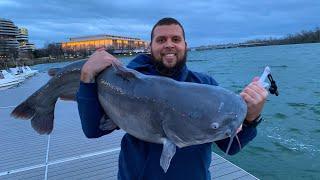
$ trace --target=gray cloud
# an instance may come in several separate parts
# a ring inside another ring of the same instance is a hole
[[[310,0],[271,0],[267,1],[257,0],[237,1],[231,0],[191,1],[173,0],[151,1],[142,0],[116,1],[52,0],[48,1],[34,0],[27,0],[23,1],[13,0],[0,0],[0,17],[10,19],[14,21],[16,25],[28,28],[31,41],[36,43],[37,47],[40,47],[47,42],[57,42],[66,41],[71,37],[86,35],[101,34],[112,34],[136,37],[149,40],[151,28],[156,21],[163,17],[171,16],[176,18],[181,21],[185,28],[187,39],[189,46],[195,46],[207,44],[234,42],[238,42],[254,38],[279,37],[292,33],[298,32],[304,29],[307,30],[313,29],[320,25],[319,13],[320,11],[320,1]]]

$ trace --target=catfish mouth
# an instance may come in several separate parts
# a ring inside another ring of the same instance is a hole
[[[238,126],[234,126],[236,127],[238,127],[234,129],[233,132],[229,129],[225,132],[225,135],[230,138],[227,149],[226,150],[226,154],[229,155],[229,152],[234,140],[235,137],[237,141],[237,145],[238,144],[240,151],[242,147],[242,146],[239,139],[237,135],[242,129],[239,130],[239,128],[242,128],[242,123]]]

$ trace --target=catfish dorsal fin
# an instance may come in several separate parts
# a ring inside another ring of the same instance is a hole
[[[115,68],[116,74],[122,77],[123,79],[128,80],[131,78],[136,78],[136,75],[132,72],[127,69],[122,65],[114,62],[112,62],[112,66]]]

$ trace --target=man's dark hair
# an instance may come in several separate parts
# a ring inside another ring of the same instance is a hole
[[[167,18],[163,18],[158,21],[153,27],[151,33],[151,42],[152,42],[154,34],[154,30],[157,26],[166,25],[170,25],[174,24],[180,26],[182,30],[183,34],[183,38],[185,39],[185,34],[183,26],[181,25],[179,21],[175,19],[170,17],[165,17]]]

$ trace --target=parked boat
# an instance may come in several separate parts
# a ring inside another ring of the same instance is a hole
[[[12,87],[18,84],[24,80],[20,81],[22,80],[19,78],[10,77],[10,74],[6,71],[4,70],[0,70],[0,90],[4,90]],[[7,75],[9,74],[9,76]]]
[[[28,74],[30,74],[32,76],[38,73],[38,70],[33,70],[28,66],[24,66],[23,69],[24,67],[24,71],[28,72]]]
[[[2,90],[10,88],[22,82],[27,78],[32,76],[39,72],[37,71],[39,70],[33,70],[28,66],[21,66],[23,67],[9,68],[10,72],[10,74],[8,71],[4,70],[0,70],[0,90]]]
[[[33,70],[28,66],[21,66],[23,67],[9,68],[12,74],[18,77],[23,77],[27,78],[32,76],[36,74],[37,73],[39,72],[37,70]]]
[[[26,78],[23,76],[17,76],[12,74],[5,70],[1,70],[2,73],[5,79],[15,79],[19,81],[19,82],[23,82]]]

